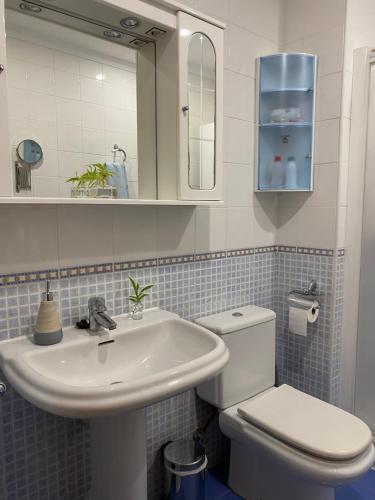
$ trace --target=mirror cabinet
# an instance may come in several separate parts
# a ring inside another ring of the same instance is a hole
[[[120,9],[117,0],[54,0],[53,5],[47,0],[0,0],[0,102],[2,113],[0,128],[0,200],[56,200],[79,203],[98,198],[120,203],[160,201],[165,200],[196,203],[222,200],[223,45],[224,25],[196,12],[182,11],[173,2],[161,0],[157,2],[122,0]]]

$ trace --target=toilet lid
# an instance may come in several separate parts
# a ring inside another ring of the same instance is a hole
[[[371,431],[366,424],[356,417],[332,405],[310,396],[287,385],[283,385],[267,393],[243,402],[238,408],[239,415],[247,421],[288,444],[321,458],[337,460],[346,460],[356,457],[368,448],[372,441]]]

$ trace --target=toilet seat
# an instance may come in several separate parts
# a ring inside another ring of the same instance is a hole
[[[282,385],[270,392],[265,393],[244,402],[238,406],[238,414],[247,421],[285,443],[319,458],[331,460],[348,460],[357,457],[369,447],[372,441],[372,435],[367,425],[355,416],[334,406],[286,385]]]
[[[274,461],[308,481],[327,486],[333,487],[353,481],[366,472],[373,464],[375,457],[374,448],[371,441],[366,449],[355,458],[337,460],[318,457],[284,441],[246,420],[238,414],[238,410],[252,400],[271,394],[279,389],[274,387],[261,394],[248,400],[230,407],[220,413],[220,428],[227,437],[248,448],[252,455],[261,456],[272,456]]]

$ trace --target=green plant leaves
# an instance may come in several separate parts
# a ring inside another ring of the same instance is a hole
[[[144,292],[150,289],[155,285],[151,284],[144,286],[146,287],[140,288],[140,284],[134,280],[130,275],[129,279],[133,289],[134,294],[129,296],[129,300],[135,303],[141,303],[144,298],[148,296],[148,294]]]
[[[113,174],[108,168],[106,164],[100,163],[95,163],[88,166],[86,171],[80,176],[76,175],[75,177],[68,178],[66,182],[70,182],[75,183],[78,188],[81,187],[106,187],[108,180]]]

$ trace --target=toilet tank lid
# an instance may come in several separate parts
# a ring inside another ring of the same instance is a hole
[[[271,310],[253,305],[248,305],[208,316],[196,319],[195,322],[211,331],[220,335],[226,334],[249,327],[274,320],[276,316],[275,312]]]

